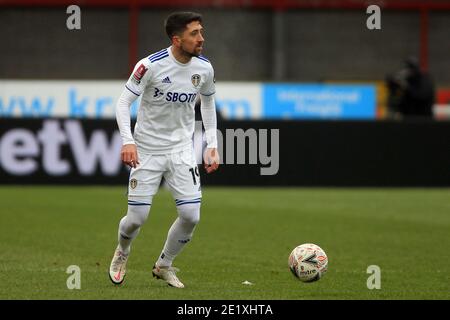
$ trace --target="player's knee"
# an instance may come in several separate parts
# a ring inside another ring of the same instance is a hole
[[[183,218],[183,219],[185,222],[194,226],[198,224],[200,220],[200,219],[199,215],[191,216],[192,215],[184,217]]]
[[[134,238],[135,236],[139,232],[140,226],[135,223],[127,216],[126,216],[121,219],[119,226],[120,235],[125,238]]]
[[[134,215],[133,218],[131,222],[135,227],[139,227],[143,225],[147,219],[148,217],[148,210],[147,213],[139,215]]]
[[[194,203],[190,204],[186,204],[177,206],[177,208],[179,216],[184,222],[195,226],[199,223],[200,217],[200,203]]]
[[[148,217],[150,209],[150,205],[133,205],[129,204],[128,206],[127,219],[128,224],[130,228],[131,229],[135,229],[140,227],[144,224]]]
[[[197,225],[199,222],[200,218],[199,214],[190,214],[188,215],[184,214],[180,214],[180,219],[182,219],[184,223],[189,224],[193,226]]]

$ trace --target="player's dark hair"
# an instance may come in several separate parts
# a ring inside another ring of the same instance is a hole
[[[179,35],[185,31],[187,24],[192,23],[190,22],[197,21],[202,22],[202,18],[201,14],[193,12],[176,12],[169,15],[165,21],[165,29],[167,34],[170,40],[175,35]]]

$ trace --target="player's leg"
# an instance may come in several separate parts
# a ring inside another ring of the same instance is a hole
[[[184,202],[180,202],[177,206],[178,217],[176,219],[169,229],[166,241],[162,252],[156,264],[157,266],[164,267],[170,267],[172,264],[175,258],[182,250],[187,243],[191,241],[195,229],[200,217],[200,198]]]
[[[160,160],[155,157],[148,155],[140,155],[141,163],[137,168],[131,170],[128,189],[128,207],[127,214],[120,221],[118,231],[118,244],[111,262],[109,274],[112,282],[118,284],[123,282],[126,272],[126,265],[129,254],[132,241],[136,238],[142,225],[144,224],[148,217],[153,196],[157,191],[164,171],[160,167]]]
[[[172,267],[172,262],[185,246],[192,238],[195,228],[199,221],[200,217],[201,191],[199,174],[193,151],[189,150],[172,156],[170,170],[165,174],[165,178],[170,188],[175,199],[178,216],[169,230],[166,242],[159,258],[155,264],[153,272],[155,276],[162,278],[167,281],[170,285],[177,287],[184,287],[175,274],[176,269]]]
[[[118,244],[120,251],[127,255],[129,254],[132,241],[136,238],[139,232],[142,225],[144,224],[148,217],[151,205],[152,196],[145,197],[129,196],[128,203],[128,207],[127,214],[120,220],[118,234]]]

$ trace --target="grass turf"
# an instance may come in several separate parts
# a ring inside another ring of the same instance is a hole
[[[204,188],[201,219],[193,238],[173,264],[181,269],[179,276],[187,287],[183,290],[167,287],[165,283],[151,277],[151,268],[164,243],[168,229],[176,216],[175,206],[169,192],[162,190],[155,196],[150,216],[133,245],[128,265],[128,272],[124,284],[118,287],[110,283],[107,272],[116,243],[118,221],[126,212],[125,187],[0,187],[0,299],[274,299],[450,299],[450,196],[449,189],[318,189],[296,188]],[[307,284],[297,281],[287,268],[287,256],[296,245],[309,242],[319,244],[329,256],[329,271],[320,281]],[[71,264],[81,268],[81,290],[69,290],[65,284],[69,276],[66,271]],[[368,290],[369,265],[378,265],[381,270],[381,289]],[[254,285],[242,285],[244,280],[250,281]]]

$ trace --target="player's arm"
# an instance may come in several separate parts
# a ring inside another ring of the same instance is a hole
[[[129,91],[126,87],[122,93],[117,103],[116,110],[116,118],[122,139],[121,159],[123,163],[132,167],[136,167],[137,164],[139,164],[137,153],[137,149],[135,143],[131,130],[130,109],[131,104],[137,99],[137,96]]]
[[[149,74],[148,70],[149,68],[147,59],[143,59],[136,65],[121,95],[118,100],[116,108],[116,118],[123,143],[121,151],[121,159],[124,164],[134,168],[139,164],[137,149],[131,130],[130,109],[132,104],[144,90]]]
[[[201,102],[201,112],[203,123],[205,130],[207,149],[204,155],[204,166],[207,173],[213,172],[217,170],[219,166],[220,160],[219,154],[217,148],[217,124],[215,102],[214,94],[206,95],[200,94]]]

